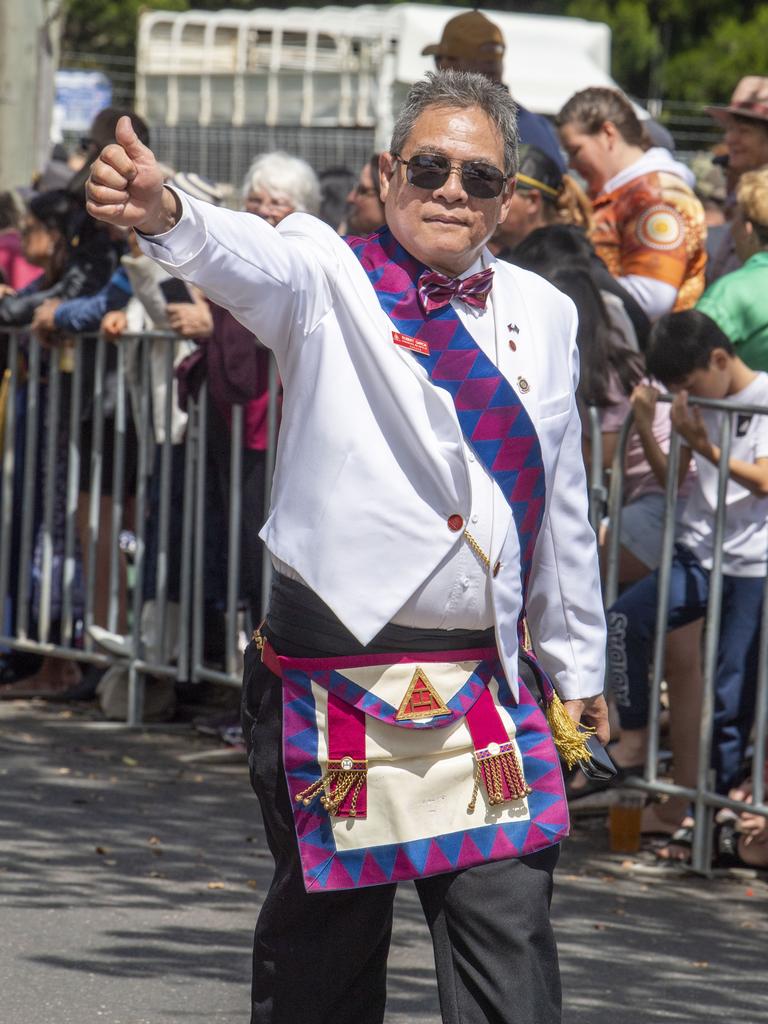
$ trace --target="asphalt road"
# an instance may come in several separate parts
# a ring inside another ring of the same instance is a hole
[[[243,763],[209,763],[193,759],[216,744],[193,734],[187,725],[137,733],[99,722],[89,710],[26,702],[0,703],[0,1024],[247,1024],[251,934],[258,907],[270,877],[270,861]],[[565,1024],[704,1024],[711,1021],[768,1024],[768,885],[754,877],[704,879],[652,872],[649,856],[628,862],[609,854],[601,819],[579,819],[560,863],[554,908],[566,996]],[[439,1022],[429,941],[413,888],[401,886],[390,966],[387,1024],[435,1024]]]

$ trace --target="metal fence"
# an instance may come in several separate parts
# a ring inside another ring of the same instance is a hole
[[[732,800],[716,792],[711,768],[717,664],[723,593],[723,555],[727,510],[726,501],[734,415],[768,415],[764,407],[689,397],[689,405],[732,413],[723,417],[719,440],[718,499],[714,529],[713,560],[705,621],[701,718],[691,726],[699,731],[698,774],[695,789],[659,779],[660,715],[672,561],[674,550],[681,442],[679,433],[672,432],[668,458],[664,524],[658,580],[658,598],[654,636],[647,754],[645,775],[627,784],[654,794],[686,797],[693,803],[695,823],[691,865],[694,871],[708,873],[712,858],[713,815],[717,809],[748,810],[768,817],[768,805],[765,800],[763,767],[766,759],[766,734],[768,730],[768,574],[764,583],[753,744],[752,805]],[[631,411],[623,426],[612,464],[608,511],[610,530],[606,563],[605,606],[610,609],[619,593],[619,563],[626,449],[633,422]],[[670,402],[672,396],[666,395],[659,400]]]
[[[140,725],[143,715],[144,674],[190,682],[213,681],[234,686],[241,685],[240,638],[253,626],[239,594],[243,406],[232,406],[225,538],[206,519],[207,441],[210,405],[205,384],[190,403],[183,443],[176,452],[172,434],[175,335],[160,332],[122,338],[114,350],[102,335],[76,337],[69,346],[45,349],[25,332],[7,332],[4,415],[2,421],[2,472],[0,476],[0,647],[102,666],[121,664],[129,674],[127,724]],[[223,604],[223,651],[215,664],[204,657],[206,548],[227,552]],[[277,430],[277,372],[271,361],[265,510],[268,506]],[[129,519],[134,537],[130,599],[126,605],[120,538]],[[152,423],[152,386],[160,384],[166,395],[161,424]],[[94,626],[102,627],[123,650],[109,654],[94,639]],[[173,498],[173,464],[183,465],[181,501]],[[97,585],[108,594],[102,623],[95,618]],[[101,518],[105,491],[111,504],[107,538]],[[153,598],[148,624],[145,577],[150,570]],[[161,346],[161,381],[151,380],[158,367],[151,347]],[[171,556],[180,566],[171,601]],[[269,590],[269,560],[265,558],[262,594]],[[98,562],[100,545],[108,549],[108,565]],[[155,555],[151,570],[146,566],[149,539]],[[131,452],[135,450],[135,483],[131,483]],[[151,481],[157,498],[149,515]],[[108,452],[112,463],[109,481],[105,472]],[[159,425],[163,442],[156,446],[154,436]],[[83,426],[85,404],[89,411],[87,431]]]
[[[232,406],[226,510],[224,525],[210,523],[207,499],[211,406],[205,385],[190,403],[182,442],[174,445],[174,346],[180,339],[166,332],[123,337],[115,348],[99,335],[77,337],[66,347],[45,349],[23,330],[6,334],[0,485],[0,646],[106,667],[119,664],[127,673],[127,724],[142,723],[145,674],[172,680],[240,685],[242,640],[254,625],[240,591],[241,465],[243,449],[243,407]],[[710,864],[711,819],[715,808],[749,809],[768,816],[763,780],[768,720],[768,576],[765,583],[754,735],[753,805],[735,802],[715,791],[710,769],[718,638],[721,615],[723,547],[732,416],[723,417],[714,560],[706,619],[702,715],[699,723],[699,765],[696,786],[689,788],[658,778],[659,718],[680,450],[679,435],[671,435],[650,702],[649,738],[645,776],[630,783],[653,794],[688,797],[696,809],[692,868],[704,873]],[[624,425],[613,462],[607,505],[610,529],[606,567],[605,602],[610,608],[617,596],[625,453],[632,422],[631,413]],[[216,658],[206,655],[207,556],[220,557],[226,550],[221,625],[224,641]],[[589,503],[591,521],[597,530],[607,507],[598,413],[589,410],[592,460]],[[265,507],[255,514],[267,513],[277,434],[278,377],[271,360]],[[125,598],[120,537],[128,520],[134,533],[131,598]],[[767,415],[765,408],[693,399],[691,403],[735,413]],[[98,644],[98,626],[123,642],[118,654]],[[158,382],[166,396],[153,426],[152,395]],[[270,560],[263,558],[262,607],[269,589]],[[132,427],[136,429],[134,481],[129,458]],[[101,521],[105,491],[112,507],[108,525]],[[98,589],[107,594],[97,623]],[[98,561],[101,546],[107,551],[106,566]],[[182,484],[172,482],[180,464]]]

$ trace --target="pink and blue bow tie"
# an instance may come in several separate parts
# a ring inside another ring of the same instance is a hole
[[[428,314],[449,304],[453,298],[457,298],[469,305],[481,309],[485,308],[487,299],[492,287],[493,268],[489,268],[463,279],[450,278],[438,272],[426,270],[420,275],[417,286],[420,302],[425,313]]]

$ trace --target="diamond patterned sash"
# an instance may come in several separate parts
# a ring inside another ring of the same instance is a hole
[[[495,481],[510,506],[519,537],[523,591],[525,597],[537,536],[542,522],[545,500],[545,477],[540,445],[533,423],[513,388],[496,366],[482,351],[449,304],[425,316],[418,298],[417,282],[425,267],[401,247],[386,227],[366,239],[350,238],[349,243],[369,277],[382,307],[401,333],[428,343],[429,355],[416,356],[424,365],[433,383],[450,392],[463,434],[479,460]]]

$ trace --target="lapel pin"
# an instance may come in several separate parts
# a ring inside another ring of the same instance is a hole
[[[530,391],[530,386],[527,380],[523,377],[519,376],[517,380],[518,385],[521,393],[526,394]]]
[[[515,352],[517,347],[515,341],[511,337],[508,341],[509,348],[514,352]]]
[[[513,323],[509,323],[506,328],[516,334],[519,334],[519,329],[518,325]]]

